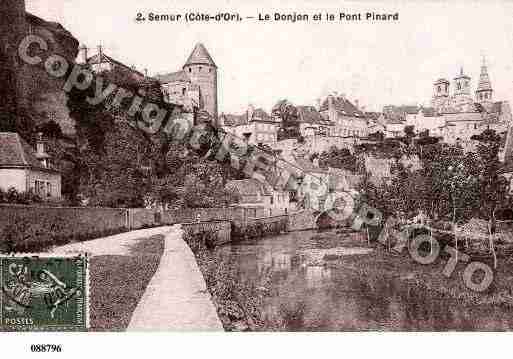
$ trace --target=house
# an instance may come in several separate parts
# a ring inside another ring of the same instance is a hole
[[[38,195],[44,200],[59,200],[61,197],[61,173],[52,165],[50,156],[46,153],[44,140],[40,137],[37,142],[36,151],[22,138],[16,133],[6,133],[4,132],[0,134],[0,188],[5,191],[11,188],[15,189],[19,192],[27,192],[31,190]]]
[[[235,193],[238,197],[238,201],[237,205],[243,207],[263,207],[267,216],[278,215],[288,213],[290,208],[290,192],[274,189],[268,183],[252,178],[251,179],[235,180],[229,181],[225,186],[227,190]]]
[[[300,132],[302,137],[309,137],[317,135],[324,136],[329,136],[335,124],[328,120],[326,120],[316,108],[312,106],[298,106],[297,108]]]
[[[88,66],[90,66],[93,72],[100,74],[104,72],[111,72],[117,74],[121,83],[119,85],[132,84],[136,84],[141,82],[145,79],[146,75],[140,72],[133,67],[130,67],[115,59],[105,54],[105,53],[100,45],[98,48],[98,53],[91,57],[87,57],[87,52],[86,50],[84,53],[84,60],[87,58],[86,62]]]
[[[248,144],[255,145],[261,145],[266,144],[271,145],[277,142],[277,136],[280,124],[280,123],[276,121],[268,114],[264,110],[260,108],[255,109],[251,104],[243,115],[221,114],[219,118],[219,125],[228,133],[230,133],[239,138],[246,140]]]
[[[330,136],[345,137],[367,137],[369,133],[367,120],[365,114],[356,106],[347,99],[344,95],[340,96],[336,95],[328,95],[320,107],[320,114],[328,121],[334,123],[334,126],[332,127]]]

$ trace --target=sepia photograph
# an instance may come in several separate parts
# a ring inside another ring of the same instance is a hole
[[[512,1],[285,1],[221,1],[217,2],[152,0],[0,0],[0,331],[4,340],[23,332],[124,333],[159,332],[372,333],[509,332],[513,330],[513,24]],[[63,352],[62,344],[33,341],[25,352]]]

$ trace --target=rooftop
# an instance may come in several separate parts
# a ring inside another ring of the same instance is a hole
[[[234,180],[228,181],[226,185],[226,189],[233,190],[242,196],[255,196],[260,195],[264,196],[271,195],[272,191],[269,185],[255,179],[245,179],[241,180]]]
[[[56,168],[45,168],[37,159],[35,150],[20,136],[16,133],[4,132],[0,132],[0,168],[28,168],[42,170],[46,171],[51,170],[56,171]]]
[[[299,121],[303,123],[318,124],[328,124],[329,122],[324,119],[320,113],[315,107],[311,106],[297,106],[298,115],[299,117]]]
[[[182,70],[180,71],[174,72],[166,74],[156,76],[157,80],[162,83],[183,82],[189,82],[191,81],[189,77],[186,73],[186,72]]]
[[[209,53],[205,47],[202,43],[197,43],[192,52],[184,65],[184,67],[191,65],[200,64],[208,65],[212,66],[217,67]]]
[[[329,95],[324,101],[320,108],[320,112],[329,110],[329,103],[331,99],[333,104],[333,105],[336,110],[340,115],[354,117],[359,117],[363,118],[365,117],[364,113],[360,110],[345,97],[341,97]]]

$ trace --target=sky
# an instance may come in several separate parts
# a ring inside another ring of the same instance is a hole
[[[250,103],[269,111],[278,100],[285,98],[297,105],[316,105],[318,100],[330,93],[344,94],[351,100],[356,100],[368,110],[379,111],[387,104],[429,104],[433,91],[433,82],[440,77],[452,80],[462,68],[471,78],[472,92],[477,86],[483,55],[486,59],[495,99],[513,102],[513,1],[369,1],[283,0],[279,2],[267,0],[224,1],[172,0],[27,0],[27,10],[45,19],[59,22],[94,54],[101,43],[106,53],[127,65],[134,65],[140,70],[147,69],[150,75],[179,71],[197,42],[203,42],[219,68],[219,113],[242,113]],[[160,13],[167,14],[237,12],[243,17],[292,12],[311,14],[309,22],[267,22],[249,19],[234,23],[136,22],[137,13]],[[341,13],[399,13],[399,22],[339,22],[337,15]],[[312,14],[336,13],[337,21],[312,21]]]

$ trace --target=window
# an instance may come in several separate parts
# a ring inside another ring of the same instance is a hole
[[[200,71],[201,73],[202,68],[200,65],[198,68],[199,73]]]
[[[438,86],[438,92],[441,92],[441,88],[442,87]]]
[[[52,186],[51,182],[48,182],[46,183],[47,187],[47,197],[51,197],[52,193]]]
[[[45,191],[45,181],[35,180],[35,193],[41,197],[44,197]]]
[[[182,88],[182,95],[185,96],[186,92],[186,88],[184,88],[186,87]]]
[[[192,72],[192,68],[189,68],[189,72]]]

